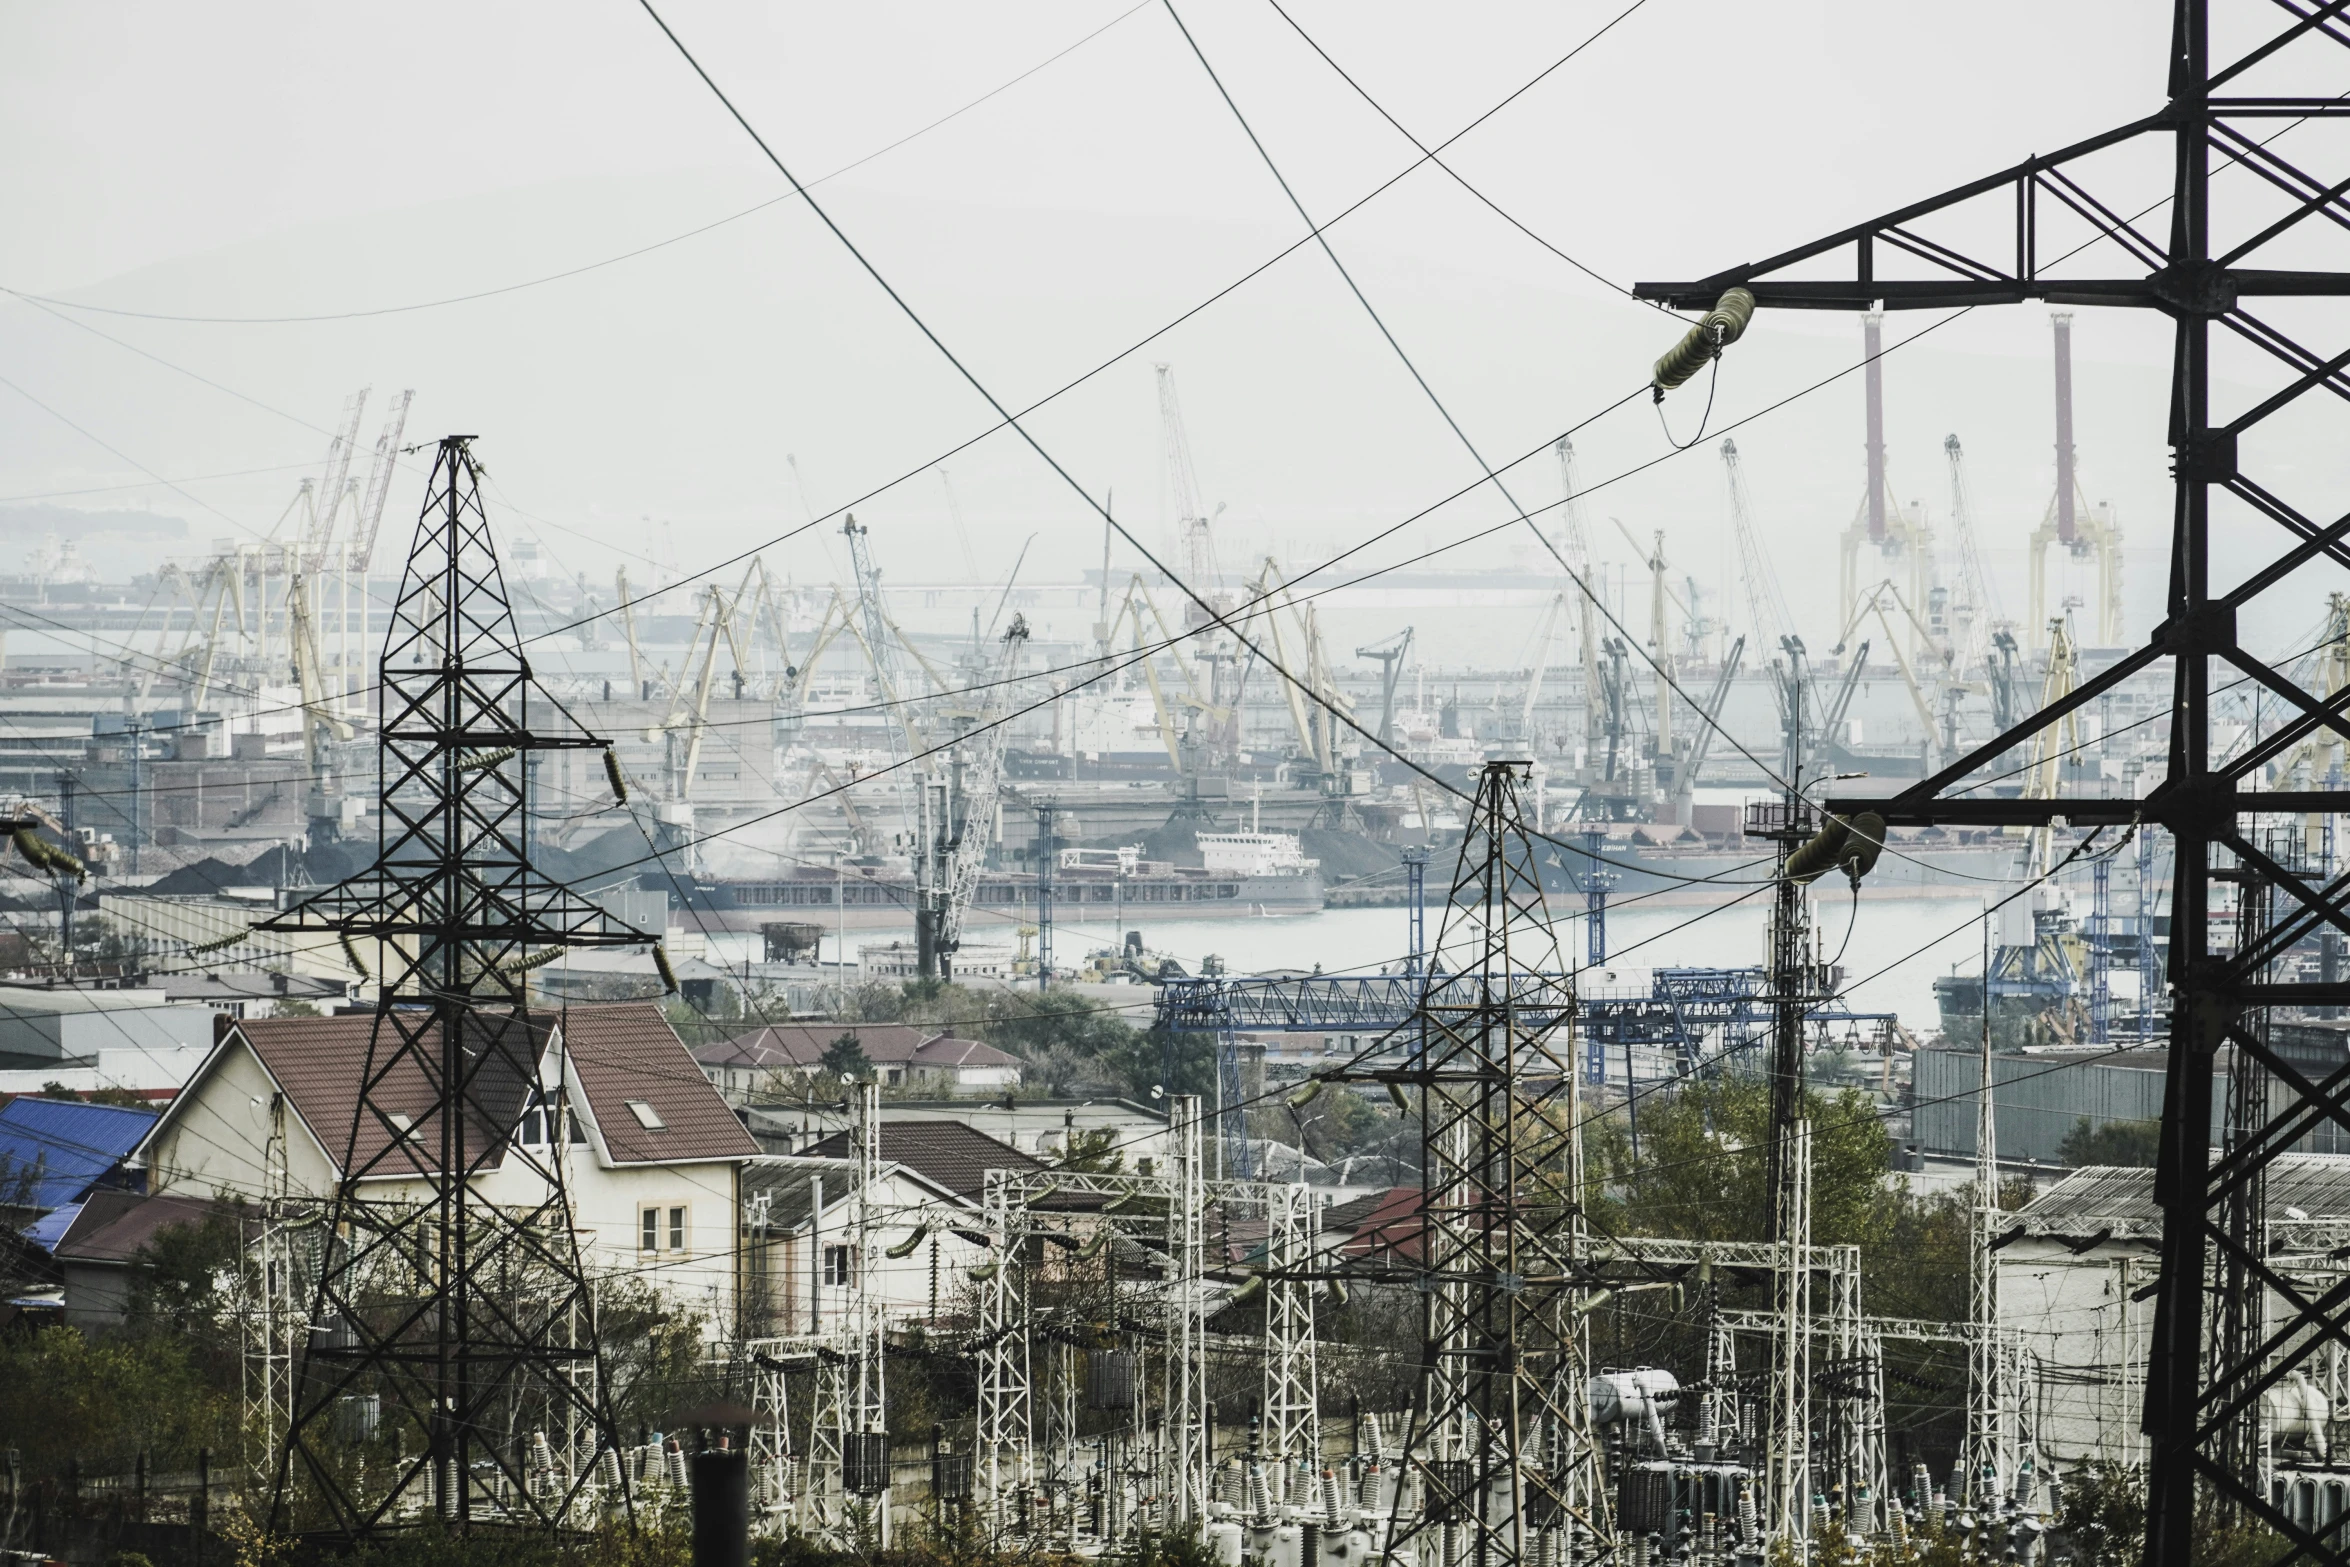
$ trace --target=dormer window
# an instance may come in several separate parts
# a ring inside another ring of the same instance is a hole
[[[516,1136],[517,1144],[526,1147],[546,1146],[553,1137],[567,1135],[567,1140],[575,1145],[584,1145],[587,1139],[579,1117],[566,1114],[565,1097],[558,1091],[533,1090],[521,1117]]]

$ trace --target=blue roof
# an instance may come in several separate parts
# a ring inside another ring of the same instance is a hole
[[[47,1210],[78,1200],[118,1166],[160,1117],[157,1111],[24,1096],[0,1107],[0,1181],[12,1188],[17,1170],[37,1166],[41,1171],[27,1206]]]
[[[75,1201],[53,1209],[22,1230],[24,1238],[42,1250],[53,1254],[70,1226],[83,1210],[84,1202]]]

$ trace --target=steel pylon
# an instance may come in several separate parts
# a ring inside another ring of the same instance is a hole
[[[531,868],[526,842],[530,751],[604,746],[535,686],[508,603],[467,436],[442,440],[386,639],[381,668],[381,821],[376,865],[262,923],[265,930],[335,932],[346,956],[381,985],[348,1123],[316,1128],[340,1168],[271,1501],[276,1527],[356,1538],[408,1523],[564,1525],[593,1522],[599,1503],[624,1503],[612,1414],[596,1336],[596,1305],[571,1213],[568,1091],[558,1017],[530,1006],[527,972],[568,947],[638,944],[649,939]],[[545,1131],[527,1143],[519,1128],[533,1106]]]
[[[1418,1558],[1504,1564],[1560,1560],[1609,1534],[1593,1444],[1575,1299],[1584,1285],[1580,1108],[1572,1038],[1573,995],[1546,909],[1519,802],[1530,764],[1503,761],[1484,767],[1457,865],[1430,984],[1421,1009],[1426,1041],[1408,1072],[1388,1075],[1419,1089],[1423,1145],[1424,1393],[1403,1454],[1421,1498],[1416,1516],[1396,1520],[1390,1549],[1427,1534]]]
[[[2350,929],[2350,876],[2282,864],[2263,848],[2268,830],[2350,810],[2350,792],[2269,777],[2270,767],[2318,732],[2349,736],[2350,689],[2312,695],[2237,632],[2277,616],[2272,590],[2350,560],[2350,523],[2293,466],[2312,436],[2280,425],[2317,393],[2350,402],[2342,318],[2308,306],[2350,296],[2344,168],[2312,173],[2280,152],[2278,137],[2305,120],[2316,125],[2290,147],[2344,163],[2335,124],[2350,113],[2350,9],[2338,0],[2173,0],[2166,103],[2145,117],[1761,261],[1691,282],[1637,284],[1637,295],[1683,308],[1710,308],[1729,287],[1749,289],[1760,309],[1944,308],[2025,302],[2152,309],[2171,317],[2174,341],[2168,436],[2176,476],[2166,616],[2147,641],[2065,695],[1891,799],[1830,799],[1832,813],[1879,812],[1891,826],[2010,826],[2104,832],[2109,847],[2133,824],[2168,830],[2177,860],[2168,972],[2173,1024],[2155,1194],[2166,1221],[2143,1423],[2150,1443],[2148,1564],[2187,1567],[2200,1501],[2220,1500],[2287,1536],[2296,1556],[2346,1560],[2341,1524],[2312,1532],[2279,1509],[2241,1456],[2240,1430],[2267,1387],[2329,1343],[2341,1344],[2350,1279],[2323,1288],[2278,1275],[2229,1221],[2272,1160],[2320,1124],[2350,1125],[2350,1065],[2316,1078],[2271,1051],[2264,1022],[2284,1009],[2350,1002],[2350,983],[2280,974],[2278,959],[2312,935]],[[2175,686],[2167,774],[2147,797],[1996,798],[1972,789],[2041,734],[2137,674],[2168,662]],[[2272,1076],[2276,1089],[2215,1157],[2211,1142],[2213,1074],[2222,1043]],[[2216,1263],[2265,1287],[2269,1313],[2259,1334],[2206,1334],[2206,1292]],[[2239,946],[2213,898],[2219,876],[2255,876],[2275,900],[2276,918]],[[2216,691],[2239,680],[2262,688],[2268,716],[2240,734],[2212,721]],[[2214,414],[2214,340],[2245,345],[2241,406]],[[2128,179],[2151,155],[2168,163],[2168,197],[2139,213]],[[2214,497],[2243,528],[2214,551]]]

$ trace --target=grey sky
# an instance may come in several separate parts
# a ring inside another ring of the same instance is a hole
[[[136,309],[236,315],[364,309],[510,283],[657,240],[777,194],[780,182],[635,5],[0,7],[0,284]],[[785,205],[641,260],[493,300],[348,324],[232,326],[76,319],[317,426],[355,385],[419,388],[414,434],[476,430],[507,501],[539,517],[565,563],[605,574],[615,551],[649,553],[661,517],[687,566],[799,519],[783,456],[797,454],[818,507],[837,504],[981,429],[986,415],[805,214]],[[2159,9],[2140,4],[1913,6],[1652,1],[1447,156],[1525,223],[1612,278],[1692,275],[1796,241],[2155,107],[2164,45]],[[823,199],[992,386],[1023,402],[1090,366],[1297,238],[1299,224],[1155,2],[975,111],[824,188]],[[1155,359],[1176,364],[1204,488],[1231,505],[1232,557],[1298,538],[1345,542],[1473,478],[1473,470],[1320,257],[1308,250],[1037,418],[1039,435],[1157,537]],[[1333,232],[1338,248],[1490,457],[1515,456],[1640,382],[1674,327],[1571,272],[1425,168]],[[743,6],[672,0],[663,12],[781,153],[809,176],[858,159],[1120,17],[1128,4]],[[2036,524],[2049,480],[2045,309],[1976,312],[1888,363],[1896,484],[1944,511],[1940,435],[1963,433],[1995,553]],[[314,459],[318,436],[15,301],[0,302],[0,355],[19,384],[139,463],[176,476]],[[1292,13],[1423,139],[1448,135],[1624,7],[1621,3],[1461,7],[1299,4]],[[1413,156],[1261,0],[1194,0],[1183,15],[1311,209],[1329,213]],[[2083,473],[2132,525],[2134,604],[2158,591],[2163,498],[2159,322],[2083,315]],[[1860,491],[1857,377],[1739,433],[1774,550],[1798,597]],[[1017,445],[1000,435],[950,465],[993,571],[1038,530],[1053,574],[1072,574],[1099,534]],[[1856,357],[1858,326],[1846,317],[1770,318],[1725,366],[1716,423],[1759,407]],[[1607,515],[1669,530],[1701,574],[1721,559],[1721,483],[1711,444],[1591,501],[1608,550]],[[142,476],[11,393],[0,389],[0,493],[20,495]],[[862,508],[894,572],[934,575],[948,537],[934,477]],[[1580,437],[1586,481],[1665,450],[1654,414],[1636,404]],[[231,520],[264,528],[291,491],[290,475],[191,486]],[[1414,534],[1423,547],[1501,515],[1480,497]],[[168,491],[126,491],[211,535],[230,524]],[[806,542],[778,553],[802,581],[831,570]],[[1546,461],[1518,477],[1529,504],[1558,493]],[[1703,404],[1683,394],[1666,411],[1685,440]],[[2124,194],[2162,192],[2153,166],[2120,176]]]

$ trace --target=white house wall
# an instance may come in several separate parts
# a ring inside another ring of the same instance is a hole
[[[949,1225],[977,1233],[980,1215],[893,1166],[881,1177],[876,1249],[883,1252],[904,1242],[918,1227],[929,1226],[927,1237],[905,1258],[878,1257],[873,1279],[890,1322],[928,1321],[934,1308],[950,1314],[971,1283],[968,1270],[989,1259],[992,1252],[951,1232]],[[792,1236],[777,1238],[768,1248],[767,1288],[774,1331],[785,1334],[828,1331],[842,1324],[853,1294],[852,1286],[824,1282],[823,1249],[847,1246],[855,1259],[853,1164],[844,1160],[820,1169],[811,1163],[808,1173],[824,1179],[826,1202],[819,1224]]]
[[[2036,1427],[2041,1456],[2061,1470],[2091,1458],[2135,1463],[2145,1456],[2140,1434],[2146,1359],[2154,1312],[2153,1300],[2131,1300],[2153,1277],[2157,1259],[2150,1243],[2106,1243],[2079,1254],[2054,1239],[2022,1238],[1997,1253],[2001,1323],[2017,1334],[2026,1353],[2025,1388],[2028,1418]]]
[[[589,1271],[643,1278],[683,1307],[713,1312],[721,1323],[732,1326],[738,1165],[730,1161],[649,1165],[612,1165],[603,1158],[600,1143],[564,1145],[564,1176]],[[240,1042],[224,1052],[155,1138],[148,1155],[150,1191],[258,1200],[267,1194],[264,1153],[274,1086],[257,1058]],[[339,1182],[336,1167],[288,1108],[288,1195],[319,1202],[330,1200]],[[484,1200],[504,1206],[533,1208],[547,1199],[547,1183],[523,1161],[510,1159],[475,1183]],[[422,1180],[388,1179],[363,1183],[371,1199],[423,1201],[431,1194]],[[660,1210],[656,1248],[642,1249],[641,1215],[646,1207]],[[670,1245],[669,1209],[687,1209],[683,1247]]]
[[[222,1051],[192,1089],[185,1092],[145,1153],[149,1192],[210,1196],[230,1200],[259,1201],[271,1195],[266,1148],[277,1087],[252,1050],[239,1042]],[[335,1167],[289,1105],[282,1110],[286,1127],[286,1181],[291,1196],[331,1195],[336,1183]]]

